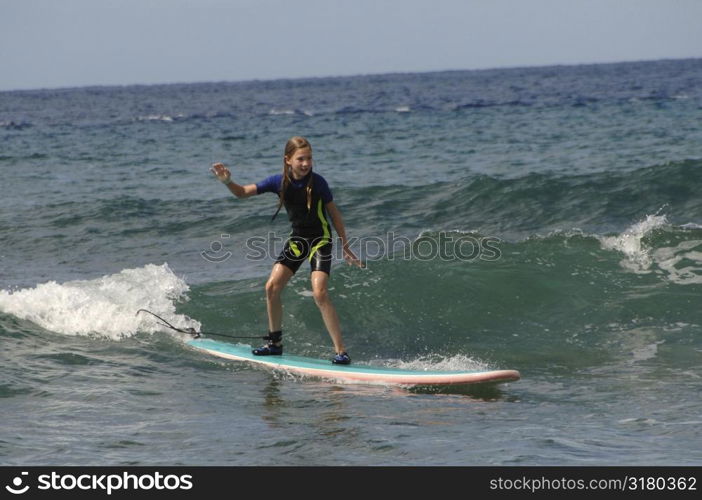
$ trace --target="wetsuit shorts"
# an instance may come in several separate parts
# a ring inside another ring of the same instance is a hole
[[[322,271],[329,275],[331,271],[332,253],[332,243],[329,239],[321,238],[305,238],[297,236],[291,236],[285,245],[284,249],[275,261],[284,265],[296,273],[303,262],[309,261],[311,272],[316,271]]]

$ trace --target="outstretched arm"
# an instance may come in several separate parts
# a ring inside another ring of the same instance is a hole
[[[363,268],[365,266],[352,251],[346,234],[343,218],[340,211],[333,201],[325,205],[327,212],[330,216],[333,225],[342,243],[343,254],[347,263]]]
[[[225,184],[232,193],[238,198],[246,198],[258,194],[256,184],[240,185],[231,180],[231,174],[228,168],[223,163],[215,163],[211,169],[211,171],[219,180]]]

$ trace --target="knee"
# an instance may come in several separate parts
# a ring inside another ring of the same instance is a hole
[[[268,280],[265,287],[266,295],[267,298],[270,299],[276,298],[280,296],[283,286],[273,280]]]
[[[318,289],[313,291],[313,295],[315,302],[317,306],[321,307],[329,303],[330,303],[330,299],[329,294],[327,288],[323,289]]]

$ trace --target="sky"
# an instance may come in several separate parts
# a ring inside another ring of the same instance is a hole
[[[552,65],[702,57],[702,0],[0,0],[0,90],[86,86],[226,81]]]

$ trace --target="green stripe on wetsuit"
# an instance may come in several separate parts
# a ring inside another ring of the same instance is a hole
[[[329,228],[329,225],[324,215],[323,208],[322,200],[318,199],[317,214],[319,218],[322,225],[323,231],[323,236],[321,240],[312,248],[308,257],[308,260],[312,261],[311,260],[316,252],[323,246],[329,243],[331,239]]]

